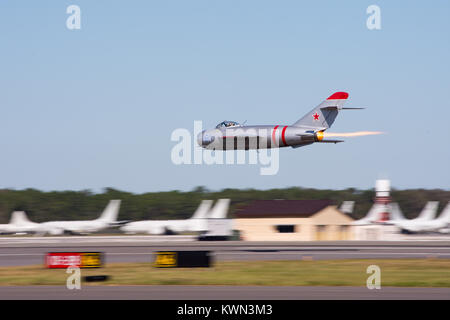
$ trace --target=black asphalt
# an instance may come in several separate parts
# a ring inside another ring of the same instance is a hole
[[[0,300],[87,300],[198,300],[375,300],[450,300],[450,288],[409,288],[385,287],[370,290],[365,287],[272,287],[250,286],[129,286],[90,286],[82,285],[80,290],[74,289],[70,290],[63,286],[28,286],[0,287]]]
[[[380,259],[403,258],[435,258],[450,259],[450,241],[370,242],[343,241],[337,242],[289,242],[285,243],[275,242],[232,242],[166,241],[150,241],[146,238],[113,237],[109,239],[90,237],[66,238],[53,238],[33,239],[35,238],[5,240],[0,238],[0,266],[17,266],[43,264],[45,253],[56,251],[70,251],[74,252],[89,251],[96,251],[105,253],[105,263],[124,262],[153,262],[155,251],[192,250],[208,250],[212,252],[216,261],[280,260],[319,260],[342,259]]]

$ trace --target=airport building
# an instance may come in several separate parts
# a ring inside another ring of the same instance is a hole
[[[353,233],[352,218],[346,214],[338,210],[332,201],[328,200],[257,200],[235,212],[234,229],[239,231],[241,236],[242,240],[253,241],[309,241],[332,240],[353,240]]]

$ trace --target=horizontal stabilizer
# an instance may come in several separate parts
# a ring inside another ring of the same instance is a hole
[[[358,110],[367,109],[364,107],[346,107],[330,106],[326,106],[328,107],[319,108],[322,110]]]
[[[320,140],[322,141],[317,141],[317,143],[337,143],[344,142],[344,140]]]

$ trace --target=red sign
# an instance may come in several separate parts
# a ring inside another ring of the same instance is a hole
[[[75,267],[84,268],[97,268],[101,266],[101,253],[97,252],[51,252],[47,254],[45,263],[47,268],[67,268],[71,266]]]

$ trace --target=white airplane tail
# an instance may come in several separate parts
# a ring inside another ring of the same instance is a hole
[[[399,203],[391,203],[389,204],[390,210],[390,215],[389,220],[392,221],[399,221],[406,220],[398,204]]]
[[[109,223],[113,223],[117,221],[121,200],[110,200],[107,206],[102,213],[98,220],[101,220]]]
[[[417,218],[413,219],[415,220],[426,221],[433,220],[435,217],[438,209],[439,203],[438,201],[431,201],[426,204],[426,205]]]
[[[353,212],[355,201],[344,201],[341,205],[339,209],[342,212],[349,214],[353,213]]]
[[[203,200],[193,215],[190,219],[203,219],[207,217],[207,215],[211,208],[213,200]]]
[[[210,212],[208,218],[215,219],[221,219],[226,218],[227,215],[230,202],[230,199],[219,199],[213,208]]]
[[[449,223],[450,223],[450,200],[447,205],[441,213],[436,220],[443,221]]]
[[[367,214],[366,216],[361,219],[354,221],[353,224],[356,225],[369,224],[374,222],[380,220],[380,217],[381,213],[386,212],[386,206],[382,204],[376,203],[375,202]]]
[[[333,123],[338,114],[339,110],[343,108],[343,106],[348,98],[348,93],[344,92],[336,92],[329,97],[315,108],[292,125],[294,126],[316,128],[320,130],[324,130],[332,126]]]
[[[11,216],[10,224],[12,225],[19,226],[24,226],[32,224],[35,224],[29,220],[24,211],[14,211]]]

